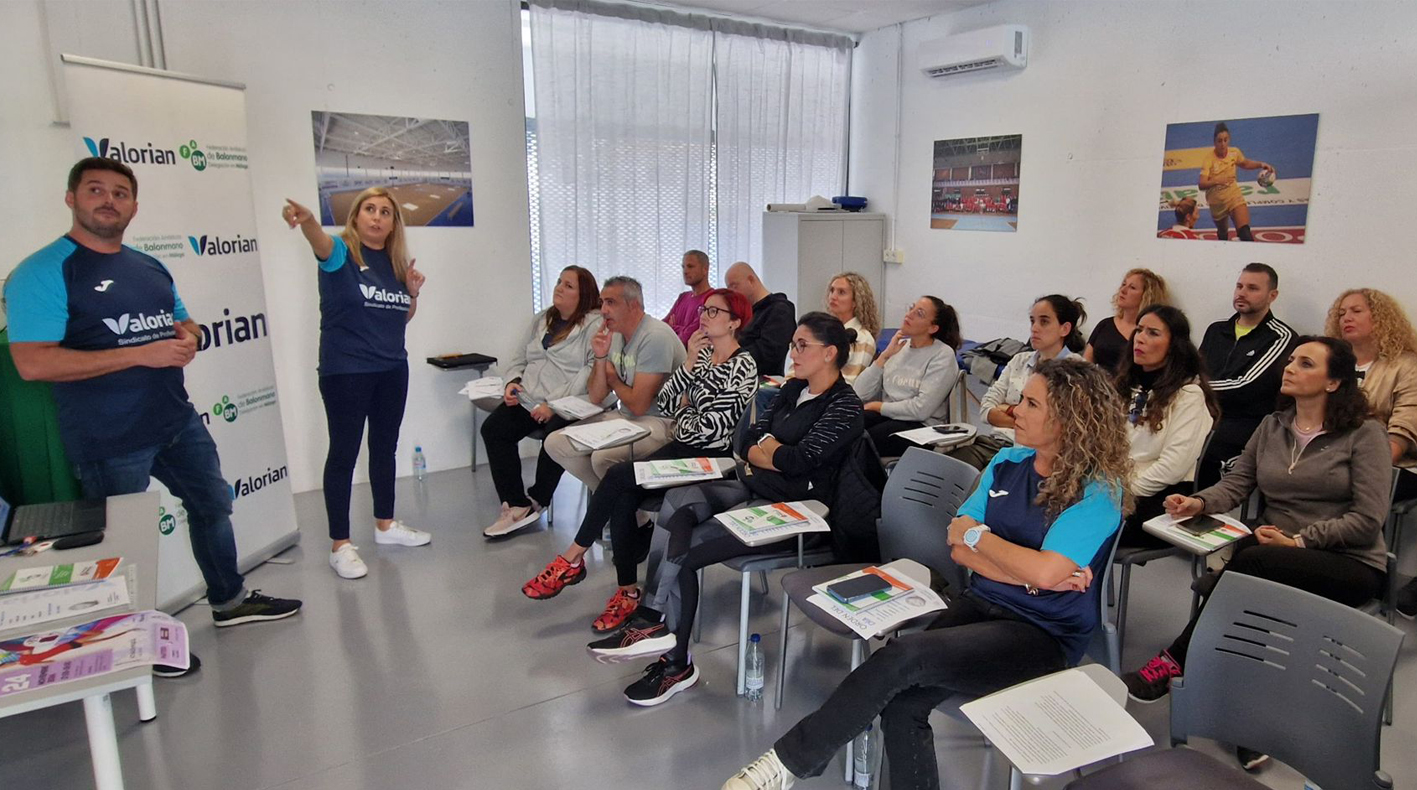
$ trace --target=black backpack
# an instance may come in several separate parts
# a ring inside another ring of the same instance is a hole
[[[831,535],[837,562],[862,562],[875,563],[880,561],[880,550],[877,534],[877,522],[881,514],[881,502],[887,476],[879,455],[868,435],[863,433],[850,447],[839,465],[828,505],[830,509],[828,520],[832,527]]]

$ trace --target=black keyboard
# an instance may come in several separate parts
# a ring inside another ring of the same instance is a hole
[[[97,519],[85,518],[93,510],[97,509],[93,503],[72,501],[23,507],[15,510],[6,538],[6,543],[15,545],[30,537],[41,540],[89,531],[103,528],[102,510],[98,510]]]

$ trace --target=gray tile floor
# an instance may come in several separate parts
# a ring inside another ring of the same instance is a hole
[[[327,567],[323,506],[318,491],[296,498],[303,544],[283,554],[293,565],[265,564],[250,575],[250,585],[306,600],[305,612],[292,620],[216,631],[201,605],[181,613],[205,668],[193,678],[157,682],[158,720],[140,725],[132,693],[114,699],[127,787],[157,790],[210,790],[394,788],[714,788],[821,701],[848,670],[848,644],[794,619],[788,698],[781,712],[733,696],[738,583],[722,568],[709,571],[703,640],[694,653],[704,675],[698,687],[653,710],[634,709],[619,695],[643,664],[599,665],[585,654],[591,622],[614,587],[613,570],[599,547],[590,554],[590,578],[551,601],[529,602],[518,588],[571,539],[578,489],[569,477],[557,500],[564,517],[552,531],[542,525],[503,543],[484,542],[479,527],[495,513],[495,496],[485,465],[473,476],[465,468],[399,483],[400,517],[435,534],[431,548],[376,547],[369,521],[355,529],[371,574],[361,581],[339,581]],[[0,788],[83,788],[92,786],[81,708],[75,704],[0,721]],[[1186,564],[1169,560],[1136,572],[1124,665],[1134,667],[1167,643],[1187,615]],[[1417,782],[1417,662],[1409,639],[1399,669],[1397,723],[1384,731],[1385,765],[1401,788]],[[984,764],[980,739],[970,728],[937,715],[937,746],[945,788],[978,788]],[[755,597],[752,628],[765,634],[772,693],[778,651],[776,577],[771,600]],[[1131,706],[1159,743],[1166,743],[1167,705]],[[1277,764],[1260,774],[1269,787],[1299,789],[1303,780]],[[839,760],[825,776],[797,787],[842,788]],[[355,489],[354,513],[370,512],[368,487]]]

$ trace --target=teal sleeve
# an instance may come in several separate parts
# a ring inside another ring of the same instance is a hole
[[[1102,546],[1121,526],[1120,487],[1110,489],[1101,483],[1095,481],[1088,484],[1081,500],[1063,511],[1050,527],[1040,550],[1055,552],[1064,556],[1079,566],[1089,565]]]
[[[342,237],[338,235],[331,236],[333,243],[332,251],[329,257],[323,260],[319,260],[319,266],[322,271],[331,272],[338,270],[343,266],[348,257],[348,248]]]
[[[190,315],[185,305],[178,292],[175,281],[169,269],[159,261],[159,264],[173,281],[172,288],[174,303],[174,319],[179,322],[190,320]]]
[[[66,334],[69,315],[68,310],[67,291],[62,274],[62,256],[54,260],[31,259],[20,265],[11,275],[5,285],[4,294],[11,342],[61,342]]]
[[[983,471],[979,479],[977,486],[957,512],[957,516],[968,516],[981,523],[985,523],[985,518],[988,498],[987,493],[992,486],[995,467],[1005,454],[1001,452],[992,459]]]

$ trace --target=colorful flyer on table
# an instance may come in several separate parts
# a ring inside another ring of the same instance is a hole
[[[161,612],[147,611],[107,617],[66,628],[0,640],[0,698],[48,686],[138,666],[160,664],[186,669],[190,662],[186,629],[182,623]]]
[[[122,561],[121,556],[92,561],[52,566],[43,566],[20,569],[12,574],[0,586],[0,593],[77,583],[91,582],[106,579]]]

